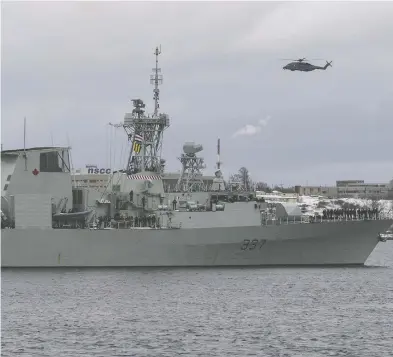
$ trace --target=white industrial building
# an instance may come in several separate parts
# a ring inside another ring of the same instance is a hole
[[[338,197],[368,198],[383,199],[387,199],[391,192],[391,183],[365,183],[364,180],[342,180],[340,181],[336,181],[337,193]]]
[[[329,197],[336,197],[337,195],[337,187],[333,186],[295,186],[295,191],[298,195],[305,196],[311,196],[315,195]]]
[[[295,192],[300,195],[310,196],[315,195],[330,197],[353,198],[364,198],[387,199],[393,199],[393,179],[388,183],[365,183],[364,180],[340,180],[336,182],[336,186],[295,186]]]

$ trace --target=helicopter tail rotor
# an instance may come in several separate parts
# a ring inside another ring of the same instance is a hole
[[[328,62],[327,60],[326,62],[326,66],[325,64],[324,69],[327,69],[328,67],[332,67],[332,61]]]

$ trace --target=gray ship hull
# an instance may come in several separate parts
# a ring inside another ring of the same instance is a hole
[[[165,229],[115,229],[111,230],[65,229],[2,229],[1,244],[1,267],[134,267],[217,266],[263,266],[286,265],[363,265],[378,243],[378,234],[387,231],[393,220],[369,220],[367,221],[349,221],[318,223],[288,224],[264,226]]]

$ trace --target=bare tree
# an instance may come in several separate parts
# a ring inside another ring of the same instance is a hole
[[[270,189],[267,183],[263,182],[256,182],[255,185],[255,189],[259,191],[263,191],[266,192],[270,191]]]
[[[251,179],[248,169],[244,167],[241,167],[238,172],[237,174],[232,175],[230,179],[232,183],[233,182],[238,182],[242,186],[243,190],[247,191],[252,190],[254,185]]]
[[[248,191],[252,189],[252,181],[248,170],[246,167],[242,167],[239,169],[239,173],[240,179],[245,190]]]

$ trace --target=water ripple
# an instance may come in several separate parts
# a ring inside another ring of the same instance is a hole
[[[251,269],[136,269],[6,270],[2,272],[2,356],[8,356],[171,356],[243,356],[290,357],[344,356],[349,357],[392,356],[393,332],[393,241],[379,245],[368,261],[369,268]]]

